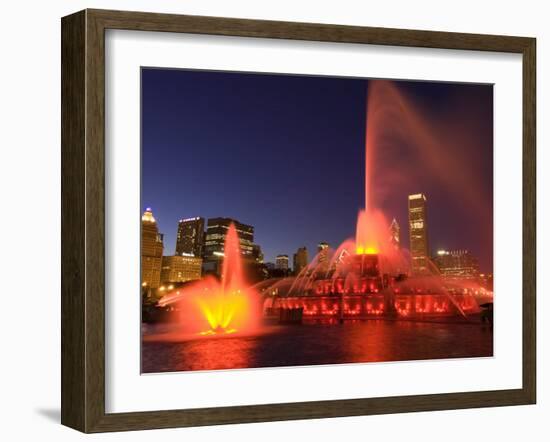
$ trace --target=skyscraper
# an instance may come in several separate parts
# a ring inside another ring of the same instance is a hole
[[[308,254],[307,249],[305,246],[298,248],[297,252],[293,256],[293,270],[295,275],[298,275],[303,269],[307,267],[308,263]]]
[[[276,269],[281,270],[285,270],[285,271],[289,269],[289,259],[288,255],[277,255],[275,265]]]
[[[254,247],[254,227],[230,218],[213,218],[208,219],[203,255],[206,259],[213,256],[223,256],[224,250],[225,239],[229,228],[232,223],[235,225],[239,239],[240,247],[242,255],[247,258],[252,258]]]
[[[390,241],[392,245],[396,248],[400,248],[400,227],[395,218],[393,218],[392,222],[391,222],[389,230],[390,230]]]
[[[142,286],[152,289],[158,288],[160,284],[160,278],[162,262],[163,248],[163,236],[159,232],[157,224],[150,208],[147,208],[142,216],[141,239],[141,272]]]
[[[192,255],[196,257],[201,257],[204,239],[204,218],[198,217],[181,219],[178,224],[176,247],[175,251],[176,255]]]
[[[408,214],[409,224],[410,248],[412,263],[412,273],[418,275],[429,273],[428,272],[429,249],[428,242],[427,217],[426,206],[426,198],[424,194],[420,193],[418,194],[409,195],[408,200]]]
[[[319,266],[319,270],[328,270],[329,260],[329,244],[326,242],[320,242],[319,244],[318,242],[317,253],[318,251],[317,257],[317,261]]]

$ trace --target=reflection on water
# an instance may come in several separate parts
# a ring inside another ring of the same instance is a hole
[[[252,335],[233,334],[220,337],[202,337],[194,335],[183,335],[176,333],[167,326],[143,326],[142,373],[174,371],[205,370],[261,367],[314,365],[361,362],[372,362],[493,356],[493,333],[491,328],[475,323],[462,323],[450,322],[432,323],[401,321],[372,320],[360,322],[349,322],[342,325],[316,324],[296,326],[269,326],[263,332]]]

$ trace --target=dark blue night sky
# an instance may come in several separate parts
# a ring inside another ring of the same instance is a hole
[[[178,219],[190,217],[231,217],[255,227],[255,242],[261,245],[266,261],[273,261],[277,254],[292,255],[299,246],[307,246],[311,259],[320,240],[335,246],[354,235],[357,213],[364,203],[365,120],[368,80],[358,79],[153,69],[142,69],[142,208],[151,207],[165,239],[165,254],[174,254]],[[492,264],[492,86],[400,82],[398,87],[430,117],[446,137],[464,141],[446,144],[446,155],[457,154],[470,170],[486,214],[458,198],[459,190],[452,191],[411,159],[411,148],[403,140],[375,171],[381,176],[408,175],[408,167],[416,168],[409,181],[404,180],[378,198],[377,203],[390,219],[396,217],[401,226],[402,243],[408,245],[407,212],[407,194],[422,192],[428,197],[428,222],[431,248],[469,249],[479,257],[482,271],[491,271]]]

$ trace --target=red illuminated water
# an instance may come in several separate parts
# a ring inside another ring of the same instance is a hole
[[[366,137],[365,142],[365,193],[364,208],[358,212],[355,237],[347,240],[334,249],[317,256],[295,277],[258,284],[258,290],[275,296],[266,298],[264,308],[303,309],[304,316],[315,317],[365,318],[394,314],[401,318],[422,317],[428,315],[460,315],[464,317],[479,312],[479,304],[492,301],[492,294],[473,281],[448,281],[441,276],[437,267],[427,258],[431,273],[420,277],[411,275],[410,253],[406,248],[397,246],[391,241],[390,226],[385,215],[377,208],[377,204],[401,186],[415,190],[417,173],[429,173],[436,177],[449,192],[466,199],[469,204],[482,218],[488,207],[481,207],[478,193],[471,191],[473,178],[460,157],[446,155],[445,149],[441,149],[441,141],[419,108],[402,94],[393,82],[377,80],[369,82]],[[405,143],[414,150],[413,160],[406,156],[404,160],[388,162],[389,154]],[[411,163],[403,168],[403,161]],[[458,140],[446,140],[447,144]]]
[[[342,325],[332,324],[323,324],[296,326],[269,326],[250,335],[222,335],[214,339],[193,338],[186,340],[166,338],[161,326],[147,326],[144,332],[144,340],[142,348],[142,372],[147,373],[173,371],[225,369],[351,363],[473,357],[489,357],[493,355],[493,334],[489,326],[481,326],[477,323],[462,323],[452,322],[450,317],[438,323],[380,320],[348,322]],[[320,388],[329,388],[336,379],[326,379],[319,384]]]
[[[397,246],[391,240],[388,218],[376,207],[399,186],[415,191],[415,173],[422,171],[435,175],[451,194],[461,195],[482,219],[488,208],[480,206],[480,201],[470,182],[473,178],[459,158],[448,156],[419,109],[404,96],[392,82],[372,80],[369,84],[367,125],[365,143],[365,193],[364,206],[358,213],[355,235],[327,253],[317,255],[296,277],[265,281],[251,288],[245,279],[238,235],[234,226],[230,227],[226,238],[221,280],[210,276],[167,295],[160,300],[159,306],[173,306],[179,328],[158,339],[153,334],[145,340],[168,354],[180,346],[187,351],[204,350],[206,360],[214,360],[221,347],[232,348],[232,359],[218,368],[233,368],[237,366],[269,366],[253,360],[271,357],[263,347],[259,355],[255,353],[258,346],[273,339],[265,326],[260,325],[261,311],[255,303],[262,303],[264,313],[269,309],[303,309],[303,317],[309,319],[350,320],[386,317],[407,322],[402,326],[379,325],[376,329],[360,327],[357,332],[346,331],[353,345],[350,353],[338,355],[341,350],[330,349],[326,362],[347,362],[444,357],[445,350],[424,353],[423,345],[412,346],[410,355],[390,343],[397,341],[393,334],[418,332],[425,329],[409,325],[408,320],[442,316],[460,316],[465,318],[480,312],[479,303],[492,301],[492,295],[474,282],[445,281],[433,265],[431,274],[420,277],[411,276],[410,255],[406,248]],[[394,172],[403,168],[387,164],[387,156],[403,138],[415,148],[409,175]],[[182,367],[197,366],[205,369],[216,368],[220,362],[210,363],[196,359],[193,363],[184,360]],[[486,342],[483,350],[462,346],[464,356],[489,355]],[[216,336],[221,344],[202,344],[194,339],[197,335]],[[325,359],[316,351],[315,361],[297,358],[291,365],[322,363]],[[383,330],[384,336],[375,343],[369,343],[370,332]],[[304,342],[309,342],[310,332],[295,331],[304,334]],[[335,332],[323,331],[324,336],[332,336]],[[450,343],[442,339],[441,345]]]

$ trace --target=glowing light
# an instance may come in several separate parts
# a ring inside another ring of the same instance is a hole
[[[159,301],[159,306],[164,306],[178,302],[190,302],[182,310],[182,321],[187,326],[196,327],[194,331],[203,336],[234,333],[243,328],[249,327],[256,317],[252,313],[256,310],[251,307],[252,290],[246,288],[247,284],[244,278],[239,240],[236,229],[232,223],[225,238],[221,280],[212,277],[208,277],[182,290],[178,290],[176,294],[168,294]],[[174,286],[170,285],[168,289],[172,290]]]
[[[246,298],[236,291],[228,294],[222,292],[217,294],[213,297],[206,299],[197,299],[198,305],[202,313],[208,322],[211,329],[214,333],[225,333],[235,316],[246,310]]]
[[[152,213],[151,208],[146,208],[146,210],[142,216],[142,221],[144,222],[148,222],[155,223],[156,221]]]
[[[374,255],[382,253],[390,249],[389,239],[387,234],[389,227],[382,213],[376,210],[361,210],[358,215],[356,228],[355,245],[355,251],[357,255]],[[389,242],[386,245],[384,241]]]
[[[361,255],[374,255],[378,254],[378,252],[377,248],[373,247],[368,247],[358,246],[356,249],[356,254]]]

